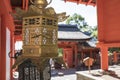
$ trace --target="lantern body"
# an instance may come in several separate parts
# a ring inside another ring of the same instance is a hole
[[[43,16],[42,15],[40,16],[24,17],[23,20],[23,56],[34,57],[57,57],[58,50],[56,49],[58,49],[57,46],[57,30],[58,32],[57,18],[53,17],[49,17]]]

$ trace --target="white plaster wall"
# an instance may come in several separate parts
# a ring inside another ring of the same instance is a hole
[[[10,51],[10,31],[7,27],[6,30],[6,80],[10,80],[10,59],[8,55],[8,54]]]

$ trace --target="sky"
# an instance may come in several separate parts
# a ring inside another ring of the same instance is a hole
[[[53,7],[56,12],[56,13],[60,13],[65,12],[68,14],[66,15],[73,15],[75,13],[80,14],[83,18],[84,16],[85,20],[89,26],[96,26],[97,24],[97,16],[96,7],[87,5],[87,6],[83,4],[78,4],[70,2],[65,2],[62,0],[52,0],[52,2],[49,6],[48,4],[48,7]],[[50,0],[47,1],[49,2]]]

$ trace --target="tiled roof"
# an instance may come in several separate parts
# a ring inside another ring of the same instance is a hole
[[[86,35],[77,28],[77,25],[65,25],[61,24],[63,25],[58,25],[59,29],[58,27],[58,39],[61,40],[76,40],[77,41],[82,40],[86,40],[91,38],[91,37]]]
[[[80,31],[77,27],[77,25],[73,25],[67,24],[69,25],[63,24],[59,24],[58,27],[58,31],[70,31],[71,32]]]

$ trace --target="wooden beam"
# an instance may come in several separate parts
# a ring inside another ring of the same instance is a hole
[[[18,31],[22,32],[22,30],[20,29],[15,29],[15,31]]]
[[[93,1],[91,0],[89,0],[87,4],[88,5]]]
[[[83,2],[81,1],[83,0],[79,0],[79,3]]]
[[[96,4],[97,3],[92,3],[91,4],[92,0],[87,1],[89,2],[84,2],[81,0],[65,0],[65,2],[73,2],[78,4],[82,4],[95,6]]]
[[[67,0],[64,2],[71,2],[78,3],[78,0]]]
[[[103,45],[109,47],[120,47],[120,42],[109,43],[99,42],[98,44],[97,42],[97,47],[101,47],[101,45]]]

